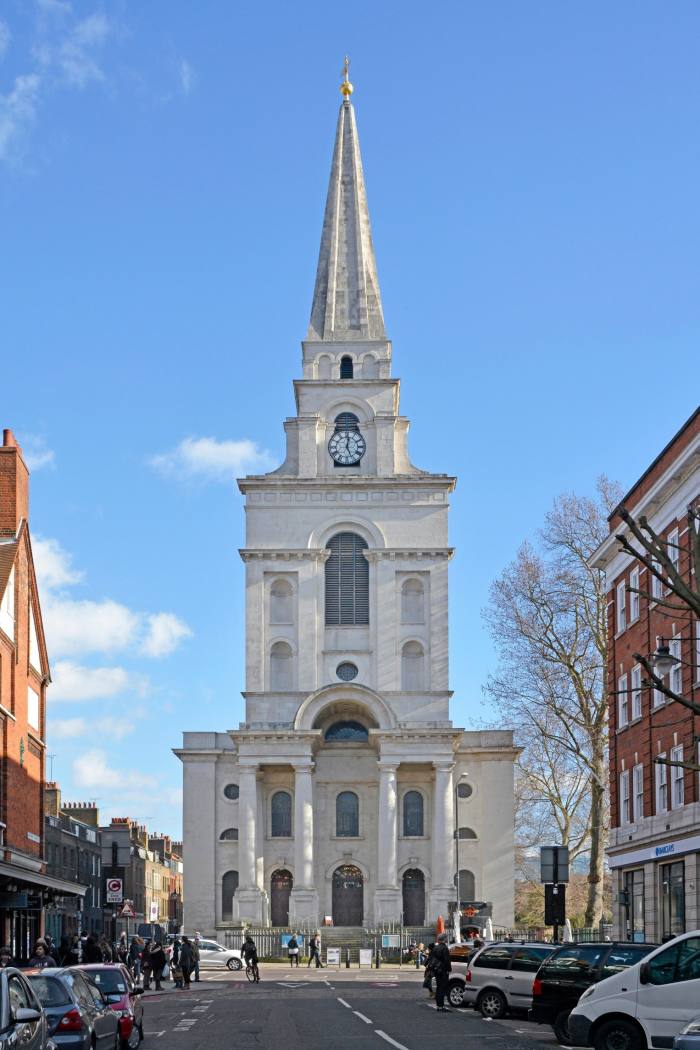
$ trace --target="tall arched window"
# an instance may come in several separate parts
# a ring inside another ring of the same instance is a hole
[[[345,791],[338,794],[336,798],[336,837],[359,837],[359,800],[357,794],[351,791]]]
[[[411,790],[404,795],[403,802],[403,835],[406,837],[423,837],[424,831],[423,796],[419,791]]]
[[[424,688],[424,657],[423,648],[419,642],[409,641],[402,647],[401,666],[402,689],[406,691],[417,691]]]
[[[282,578],[274,581],[270,591],[270,623],[275,624],[293,624],[293,591],[291,583],[286,579]]]
[[[340,366],[340,379],[349,379],[353,378],[353,359],[349,355],[345,355],[341,357]]]
[[[461,901],[475,901],[475,877],[472,871],[465,869],[460,869],[459,873],[455,877],[454,881],[456,886],[458,886],[458,894]]]
[[[329,542],[330,554],[325,565],[325,621],[327,625],[364,625],[369,623],[369,565],[363,553],[367,548],[367,543],[359,536],[350,532],[343,532],[335,535]]]
[[[408,579],[403,583],[401,593],[401,619],[403,623],[424,623],[424,590],[423,583],[418,579]]]
[[[288,643],[280,641],[274,643],[271,649],[270,660],[270,689],[279,691],[291,689],[293,684],[293,657],[291,648]]]
[[[278,791],[272,796],[271,803],[271,837],[291,838],[292,834],[292,798],[288,791]]]
[[[231,921],[233,917],[233,899],[239,883],[239,875],[238,871],[231,870],[226,872],[223,876],[222,883],[222,921]]]

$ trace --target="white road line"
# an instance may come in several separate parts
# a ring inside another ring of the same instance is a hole
[[[381,1030],[375,1029],[375,1033],[387,1042],[400,1050],[409,1050],[406,1046],[396,1041]]]
[[[161,1037],[165,1034],[165,1030],[154,1032],[149,1032],[149,1036],[157,1038],[157,1037]]]
[[[358,1011],[354,1010],[353,1009],[353,1013],[361,1019],[367,1024],[374,1024],[369,1018]]]
[[[351,1005],[343,999],[339,997],[337,999],[338,1003],[339,1002],[345,1007],[349,1009],[352,1009]]]

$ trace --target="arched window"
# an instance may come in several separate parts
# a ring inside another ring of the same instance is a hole
[[[340,366],[340,379],[353,379],[353,359],[349,355],[345,355],[341,357]]]
[[[424,831],[423,795],[418,791],[413,790],[406,792],[403,798],[403,835],[407,837],[423,837]]]
[[[343,412],[336,416],[334,422],[336,429],[351,429],[359,427],[359,418],[354,413],[348,412]]]
[[[270,689],[280,691],[291,689],[293,680],[293,660],[291,647],[288,643],[279,641],[272,645],[270,659]]]
[[[373,379],[378,377],[378,363],[374,355],[368,354],[363,358],[362,369],[362,374],[363,378]]]
[[[239,835],[238,828],[232,828],[228,828],[222,831],[220,835],[220,841],[238,841]]]
[[[317,373],[318,379],[332,379],[332,369],[331,358],[327,355],[322,355],[318,358]]]
[[[424,588],[422,582],[417,579],[408,579],[403,583],[401,593],[401,619],[403,623],[424,623]]]
[[[290,838],[292,835],[292,799],[290,794],[286,791],[278,791],[272,796],[271,803],[271,837]]]
[[[476,840],[478,836],[475,831],[471,828],[467,827],[460,827],[458,830],[458,836],[460,840]]]
[[[274,581],[270,591],[270,623],[275,624],[293,624],[293,591],[291,583],[286,579],[282,578]]]
[[[357,794],[351,791],[345,791],[338,794],[336,798],[336,837],[359,837],[359,800]]]
[[[368,731],[366,727],[355,721],[340,721],[331,725],[325,732],[325,740],[330,742],[339,741],[367,742],[368,738]]]
[[[367,548],[367,543],[359,536],[350,532],[343,532],[335,535],[329,542],[330,554],[325,565],[325,621],[327,625],[363,625],[369,623],[369,564],[363,553]]]
[[[223,876],[222,883],[222,921],[231,921],[233,917],[233,899],[239,883],[239,875],[238,871],[231,870],[226,872]]]
[[[454,882],[458,889],[458,894],[461,901],[475,901],[475,876],[470,870],[464,869],[460,869],[459,873],[455,875]]]
[[[424,688],[424,656],[423,649],[420,643],[415,641],[411,641],[403,644],[401,660],[401,669],[402,689],[406,691],[417,691]]]

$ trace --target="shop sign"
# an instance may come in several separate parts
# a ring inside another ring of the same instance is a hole
[[[0,895],[0,908],[20,910],[24,910],[28,908],[28,892],[2,892]]]
[[[609,855],[609,866],[614,869],[651,860],[660,860],[668,857],[679,856],[700,850],[700,834],[617,855]]]

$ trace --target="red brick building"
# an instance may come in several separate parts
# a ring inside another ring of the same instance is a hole
[[[611,824],[608,858],[612,870],[615,936],[636,940],[656,941],[700,926],[700,773],[683,768],[661,765],[654,760],[662,756],[672,761],[699,762],[700,716],[647,685],[644,673],[634,655],[650,656],[657,648],[657,637],[663,636],[678,662],[669,673],[668,686],[678,694],[700,703],[700,628],[689,612],[665,609],[655,599],[663,596],[663,584],[644,566],[622,551],[615,537],[627,529],[617,511],[610,516],[610,535],[591,560],[606,573],[608,600],[608,671],[610,756]],[[666,541],[668,554],[685,580],[691,577],[689,506],[700,507],[700,413],[698,409],[628,492],[621,503],[636,519],[645,514],[654,530]]]
[[[29,530],[29,471],[11,431],[5,429],[0,450],[0,944],[9,944],[16,959],[26,959],[43,928],[43,908],[52,897],[65,892],[80,895],[84,888],[47,877],[44,848],[45,705],[49,671]]]

